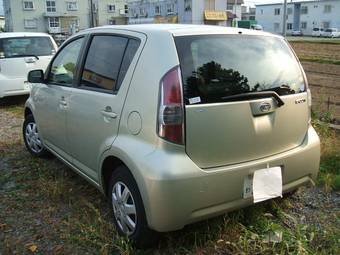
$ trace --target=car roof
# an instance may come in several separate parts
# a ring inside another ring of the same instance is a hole
[[[247,35],[261,35],[268,36],[281,37],[280,35],[276,35],[266,32],[240,28],[220,26],[206,25],[177,24],[140,24],[136,25],[112,25],[99,27],[88,29],[83,31],[84,33],[89,32],[94,32],[103,30],[107,30],[114,29],[112,30],[133,31],[143,33],[147,35],[157,34],[162,33],[170,33],[175,36],[188,35],[215,34],[239,34],[241,33]]]
[[[6,38],[23,37],[38,37],[36,36],[43,37],[49,37],[51,36],[45,33],[29,32],[3,32],[5,33],[0,33],[0,38]]]

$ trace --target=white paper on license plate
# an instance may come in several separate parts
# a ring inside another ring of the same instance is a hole
[[[254,203],[260,202],[266,200],[277,197],[282,197],[282,177],[281,168],[279,167],[271,167],[273,168],[269,168],[258,170],[254,172],[253,181],[253,195]]]

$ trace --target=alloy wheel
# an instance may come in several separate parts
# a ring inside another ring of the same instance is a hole
[[[136,229],[137,221],[136,206],[132,194],[127,186],[122,182],[117,182],[114,186],[112,190],[112,202],[115,219],[116,219],[118,226],[123,233],[129,236],[133,234]]]

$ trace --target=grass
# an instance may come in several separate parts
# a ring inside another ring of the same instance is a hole
[[[319,40],[315,39],[307,40],[301,40],[297,38],[289,38],[289,42],[290,41],[294,43],[313,44],[321,44],[336,45],[340,44],[340,39],[329,39]]]
[[[339,212],[335,204],[336,195],[333,191],[338,190],[340,162],[339,150],[340,146],[340,136],[326,124],[332,117],[330,113],[313,112],[313,124],[320,136],[322,145],[322,156],[318,184],[320,188],[312,189],[304,188],[293,195],[283,199],[279,198],[236,211],[217,218],[191,225],[182,230],[161,235],[160,243],[150,250],[137,250],[124,238],[118,237],[111,220],[111,211],[106,201],[98,191],[56,159],[42,159],[32,158],[25,150],[21,141],[20,133],[4,145],[0,144],[0,154],[5,156],[0,158],[0,254],[30,254],[28,247],[37,246],[36,254],[204,254],[337,254],[340,240],[339,225]],[[22,106],[14,105],[5,109],[15,117]],[[278,243],[272,240],[273,236],[283,237]]]
[[[312,57],[314,58],[303,57],[299,57],[300,61],[305,62],[311,62],[323,64],[327,64],[340,65],[340,60],[337,60],[327,59]]]
[[[320,107],[316,106],[312,114],[312,122],[320,137],[321,143],[321,158],[320,169],[318,179],[319,184],[324,186],[326,191],[334,190],[339,191],[340,189],[340,136],[339,131],[334,130],[330,128],[330,123],[333,118],[331,112],[323,111],[319,110]]]

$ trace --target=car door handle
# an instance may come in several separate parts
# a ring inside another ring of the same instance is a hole
[[[117,118],[118,115],[115,113],[111,111],[103,110],[102,109],[101,114],[105,117],[114,119]]]

